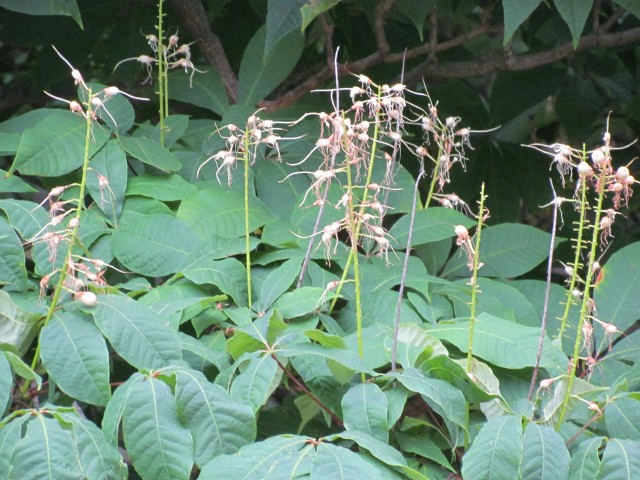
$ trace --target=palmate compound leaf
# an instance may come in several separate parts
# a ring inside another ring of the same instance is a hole
[[[216,457],[203,468],[198,480],[216,480],[223,479],[246,480],[290,480],[296,478],[307,478],[311,480],[351,480],[355,479],[378,480],[383,478],[377,469],[363,459],[361,455],[343,447],[324,442],[317,443],[314,438],[292,435],[278,435],[261,442],[250,444],[242,448],[237,455],[227,455]],[[328,436],[327,441],[333,441]]]
[[[63,428],[58,421],[41,413],[34,415],[26,425],[26,432],[16,445],[11,462],[12,467],[9,480],[76,480],[83,477],[77,448],[70,430]]]
[[[111,393],[109,382],[109,355],[104,337],[92,322],[76,312],[59,311],[54,314],[51,320],[41,331],[40,340],[41,355],[43,363],[49,375],[66,394],[80,401],[96,405],[104,406],[109,400]]]
[[[530,422],[525,428],[523,442],[523,457],[521,470],[523,480],[568,480],[569,474],[570,455],[563,438],[551,427]]]
[[[256,434],[256,419],[251,409],[243,404],[236,401],[220,386],[210,383],[202,373],[194,370],[177,369],[175,373],[176,379],[175,395],[178,420],[191,432],[194,441],[195,461],[196,465],[201,468],[207,463],[219,455],[236,453],[242,446],[254,441]]]
[[[148,307],[124,295],[98,295],[98,304],[92,312],[97,327],[109,341],[117,353],[133,366],[140,369],[160,368],[181,360],[182,356],[179,339],[175,330],[161,317]]]
[[[158,214],[148,214],[143,216],[123,214],[119,228],[114,230],[112,236],[113,253],[123,266],[132,271],[148,276],[162,276],[176,273],[186,264],[189,254],[200,246],[200,240],[193,230],[181,220],[172,215]]]
[[[519,470],[523,455],[523,444],[522,419],[518,416],[506,415],[488,420],[482,427],[463,457],[462,474],[465,479],[484,480],[491,480],[514,479],[520,478]]]
[[[194,447],[192,435],[178,420],[176,410],[176,402],[169,386],[160,380],[150,376],[141,381],[139,381],[130,386],[122,418],[125,447],[135,469],[142,478],[157,480],[189,480],[193,465]]]

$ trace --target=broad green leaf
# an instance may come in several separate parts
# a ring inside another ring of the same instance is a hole
[[[181,163],[177,160],[173,154],[166,149],[157,141],[142,137],[138,137],[120,136],[119,140],[123,148],[128,154],[144,163],[166,172],[178,171],[181,167]]]
[[[324,302],[329,301],[336,296],[333,292],[327,292],[325,289],[317,287],[302,287],[282,295],[275,303],[273,308],[277,308],[285,319],[289,319],[305,315],[314,311],[323,306]]]
[[[176,114],[165,117],[164,122],[164,145],[167,147],[171,146],[181,139],[188,129],[189,125],[189,115],[179,114]],[[154,129],[152,139],[160,142],[160,124],[157,124]]]
[[[614,0],[614,2],[624,8],[628,11],[635,16],[640,19],[640,4],[635,1],[637,0]]]
[[[394,375],[406,389],[421,394],[427,403],[438,408],[450,420],[462,427],[466,428],[467,422],[465,417],[466,403],[464,396],[461,391],[445,381],[428,377],[421,371],[410,367],[402,372]]]
[[[624,331],[640,318],[640,242],[636,242],[615,252],[604,265],[601,270],[600,281],[596,284],[594,297],[598,310],[599,318],[614,325],[619,331]]]
[[[138,195],[150,197],[165,202],[176,201],[180,201],[187,197],[197,193],[197,188],[182,177],[176,174],[159,176],[159,175],[144,174],[129,179],[127,186],[127,195]]]
[[[424,432],[418,433],[410,432],[412,433],[396,432],[394,436],[403,452],[416,454],[422,457],[434,461],[453,473],[456,470],[450,465],[449,461],[439,446],[435,442],[428,433]]]
[[[330,9],[342,1],[340,0],[318,0],[314,1],[310,1],[304,4],[301,9],[302,22],[301,23],[301,30],[304,31],[315,18],[319,15]]]
[[[22,135],[16,156],[8,174],[12,174],[17,170],[24,175],[55,177],[68,173],[82,166],[85,152],[86,132],[86,122],[84,118],[65,110],[54,110],[35,127],[27,128]],[[108,139],[107,131],[95,126],[90,140],[89,151],[89,158],[104,145]]]
[[[80,463],[86,478],[106,480],[123,480],[128,478],[127,467],[116,447],[108,443],[102,431],[93,423],[75,414],[59,413],[57,415],[73,426],[72,432],[78,450]]]
[[[0,351],[0,418],[4,416],[4,413],[11,399],[11,390],[13,383],[13,373],[10,365],[3,351]],[[2,470],[0,467],[0,473]]]
[[[138,217],[123,215],[119,228],[113,231],[112,237],[113,253],[126,269],[148,276],[156,277],[176,273],[186,264],[189,254],[200,245],[200,240],[190,227],[181,220],[171,215],[159,214],[151,214]]]
[[[376,384],[370,383],[361,383],[352,387],[346,392],[341,401],[344,425],[347,430],[364,432],[381,441],[388,443],[389,435],[389,426],[387,423],[388,404],[386,396]]]
[[[36,329],[37,323],[40,319],[40,315],[31,313],[24,310],[14,303],[7,292],[0,290],[0,344],[12,345],[22,356],[27,351],[36,333]]]
[[[604,93],[593,79],[573,76],[566,81],[556,96],[555,107],[558,118],[571,141],[575,141],[579,138],[586,138],[593,130],[594,120],[606,115],[607,99]]]
[[[0,207],[6,214],[12,227],[26,240],[35,240],[35,236],[46,226],[51,219],[45,209],[33,202],[15,199],[4,199],[0,201]]]
[[[245,234],[244,193],[217,185],[213,185],[184,200],[178,210],[177,217],[185,221],[198,233],[205,237],[209,235],[216,235],[227,238],[241,237]],[[272,219],[257,196],[250,195],[249,202],[249,228],[251,233]]]
[[[117,220],[122,212],[127,184],[128,169],[126,155],[117,140],[111,139],[94,155],[89,164],[90,170],[87,177],[87,189],[94,201],[106,216],[117,225]]]
[[[493,377],[489,379],[483,375],[486,370],[491,376],[493,373],[489,367],[474,359],[471,371],[474,375],[472,380],[463,366],[446,355],[441,354],[435,355],[427,360],[419,367],[427,376],[445,381],[455,387],[462,391],[469,403],[479,403],[486,402],[500,395],[497,378]],[[488,384],[490,379],[493,384]]]
[[[283,37],[265,57],[266,27],[261,27],[250,41],[244,52],[240,66],[238,99],[239,103],[249,106],[254,106],[272,91],[291,73],[302,53],[304,45],[304,37],[297,29]]]
[[[421,363],[433,356],[444,355],[448,353],[440,340],[431,335],[417,324],[401,324],[398,329],[396,361],[406,368],[419,367]],[[393,345],[393,338],[385,338],[385,347],[391,352]]]
[[[208,109],[219,115],[223,115],[229,106],[228,98],[220,76],[216,70],[212,68],[208,68],[204,73],[197,73],[191,78],[183,72],[172,72],[169,76],[169,98]]]
[[[15,450],[22,435],[23,425],[29,420],[28,416],[24,415],[13,419],[7,423],[3,424],[0,430],[0,478],[8,479],[10,471],[12,467],[12,458]]]
[[[476,222],[463,214],[454,210],[441,207],[432,207],[425,210],[419,210],[415,212],[414,226],[412,236],[412,245],[419,245],[431,242],[434,242],[455,236],[454,225],[462,225],[470,229]],[[410,223],[410,214],[406,214],[397,221],[389,231],[389,235],[396,240],[399,248],[404,248],[407,242]]]
[[[76,480],[82,477],[81,467],[79,461],[77,449],[70,431],[65,429],[55,420],[47,417],[41,413],[35,415],[27,424],[25,434],[17,444],[11,462],[12,468],[9,480]]]
[[[569,28],[572,38],[573,47],[576,48],[578,44],[587,19],[593,5],[593,0],[554,0],[554,3],[558,11]]]
[[[251,359],[242,372],[236,377],[231,386],[230,392],[231,398],[238,402],[251,408],[254,414],[264,405],[279,383],[283,372],[278,366],[276,361],[270,355],[266,354]]]
[[[318,445],[309,477],[310,480],[344,480],[363,479],[372,480],[383,479],[373,466],[368,463],[358,454],[346,448],[324,442]]]
[[[403,16],[414,24],[417,30],[421,42],[423,41],[424,33],[424,23],[426,17],[437,4],[437,0],[397,0],[395,3],[395,7]]]
[[[302,21],[301,9],[305,5],[305,0],[269,0],[266,19],[266,36],[263,57],[263,59],[268,58],[275,45],[286,36],[290,33],[296,31],[301,27]]]
[[[601,460],[599,451],[605,438],[601,437],[597,437],[585,440],[580,443],[571,456],[570,469],[570,480],[589,480],[597,478],[598,473],[600,469]]]
[[[631,397],[627,397],[616,401],[608,405],[605,411],[605,423],[608,435],[615,438],[640,441],[640,401]]]
[[[246,268],[240,261],[235,258],[225,258],[227,259],[217,260],[208,259],[200,262],[196,265],[190,265],[182,272],[186,278],[199,285],[214,285],[222,292],[230,296],[238,306],[246,306],[248,302],[247,291]]]
[[[494,365],[510,369],[518,369],[535,365],[540,332],[538,328],[525,326],[496,317],[486,313],[481,313],[475,322],[473,351],[474,355]],[[437,337],[451,343],[464,352],[468,352],[469,330],[469,321],[457,321],[453,323],[442,323],[431,328],[428,332]],[[549,339],[545,338],[540,366],[544,368],[563,370],[566,366],[567,359],[562,352],[552,345]]]
[[[18,289],[27,290],[27,272],[25,266],[25,256],[23,247],[20,240],[12,227],[4,218],[0,217],[0,285],[6,285],[8,290],[14,290]]]
[[[551,427],[530,422],[525,428],[523,442],[522,479],[527,480],[551,479],[558,480],[568,480],[569,474],[570,455],[563,438]]]
[[[90,404],[103,406],[107,404],[111,395],[111,391],[109,383],[109,354],[103,336],[91,321],[84,318],[79,313],[62,311],[55,313],[52,319],[42,330],[40,336],[41,358],[48,373],[61,389],[71,397]]]
[[[505,278],[516,277],[528,272],[547,258],[549,252],[550,234],[530,226],[522,224],[510,224],[506,223],[488,227],[482,231],[482,242],[480,248],[480,260],[483,264],[479,272],[483,276]],[[467,258],[463,255],[455,255],[446,266],[443,275],[448,276],[463,276],[468,275]]]
[[[0,0],[0,6],[7,9],[30,15],[58,15],[69,16],[82,28],[84,28],[79,9],[76,0],[49,0],[45,2],[38,0]]]
[[[252,410],[243,404],[236,401],[220,386],[211,383],[198,371],[178,369],[176,373],[176,404],[178,419],[192,434],[194,442],[195,462],[200,468],[209,461],[219,455],[236,453],[242,446],[254,441],[256,434],[256,420]]]
[[[32,193],[37,191],[26,182],[17,176],[6,177],[7,172],[0,168],[0,193]],[[4,134],[0,133],[0,154],[5,155],[13,154],[11,153],[6,153],[2,152],[2,137]],[[19,136],[17,136],[17,140],[19,143]],[[17,141],[16,143],[16,150],[17,148]]]
[[[520,417],[507,415],[488,420],[482,427],[463,457],[462,476],[469,479],[480,480],[516,479],[520,478],[519,471],[523,456],[523,444],[522,421]]]
[[[36,385],[40,390],[42,383],[42,379],[40,375],[39,375],[16,354],[9,350],[5,350],[4,354],[10,365],[14,373],[24,379],[28,381],[36,381]]]
[[[257,312],[263,312],[284,293],[288,290],[291,285],[298,276],[301,263],[300,259],[290,259],[275,269],[270,272],[264,280],[261,286],[257,302]]]
[[[249,444],[241,448],[240,453],[233,455],[220,455],[205,465],[197,480],[218,480],[223,479],[246,480],[289,480],[297,478],[307,478],[311,468],[313,458],[316,450],[310,443],[308,437],[293,435],[277,435],[262,441]]]
[[[613,439],[609,439],[602,459],[599,480],[632,480],[640,478],[640,444],[636,441]]]
[[[113,347],[115,351],[133,366],[142,369],[160,368],[181,360],[181,352],[179,340],[176,332],[165,321],[149,308],[126,296],[120,295],[98,295],[98,304],[92,312],[97,326]]]
[[[130,388],[123,416],[123,431],[125,445],[134,467],[141,477],[157,480],[189,480],[193,464],[194,447],[191,433],[179,423],[176,413],[176,403],[170,388],[167,384],[151,376],[144,381],[137,382]]]
[[[338,438],[354,441],[360,447],[366,449],[369,453],[382,462],[387,465],[401,468],[407,466],[407,462],[403,455],[393,447],[365,433],[357,431],[347,431],[325,437],[326,441],[333,441]]]
[[[332,360],[343,366],[356,372],[361,372],[376,376],[376,372],[369,367],[357,354],[356,352],[351,350],[338,348],[331,348],[316,344],[308,343],[287,344],[278,350],[278,355],[288,358],[293,358],[299,356],[307,356],[311,358],[321,357],[328,360]]]
[[[122,417],[129,395],[131,386],[136,382],[145,381],[146,377],[137,372],[132,375],[123,383],[117,387],[107,405],[104,412],[102,422],[102,430],[105,438],[113,447],[117,447],[119,443],[119,430]]]
[[[107,86],[102,84],[87,82],[87,87],[91,89],[92,95],[102,100],[103,104],[99,108],[93,107],[93,113],[113,132],[117,134],[125,134],[132,126],[135,119],[135,114],[134,109],[130,101],[125,95],[119,94],[110,97],[105,95],[103,91]],[[77,92],[78,97],[84,105],[89,100],[86,89],[78,87]]]
[[[503,44],[506,45],[511,39],[514,33],[517,29],[533,12],[542,2],[542,0],[503,0],[502,2],[504,13],[504,31]]]

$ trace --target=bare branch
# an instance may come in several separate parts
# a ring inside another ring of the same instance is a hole
[[[189,29],[193,37],[197,39],[202,53],[212,67],[217,70],[225,87],[230,103],[236,103],[238,92],[238,82],[226,56],[220,39],[211,31],[210,26],[207,20],[207,16],[203,6],[201,0],[172,0],[172,4],[180,18],[182,24]]]

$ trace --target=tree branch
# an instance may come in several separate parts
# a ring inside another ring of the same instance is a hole
[[[207,16],[203,6],[201,0],[172,0],[172,3],[183,25],[188,28],[194,38],[197,39],[202,53],[212,67],[219,73],[229,99],[230,103],[236,103],[238,92],[238,82],[226,56],[220,39],[211,31],[210,26],[207,20]]]

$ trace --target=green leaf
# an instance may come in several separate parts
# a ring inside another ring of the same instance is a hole
[[[201,372],[179,369],[176,373],[176,404],[178,419],[191,433],[194,441],[195,463],[201,468],[209,461],[219,455],[236,453],[242,446],[254,441],[256,434],[256,420],[252,409],[234,400],[223,388],[208,381]]]
[[[116,224],[123,207],[128,176],[126,155],[117,140],[111,139],[94,155],[89,164],[90,170],[87,177],[87,190],[95,202],[105,215]]]
[[[628,397],[618,400],[608,405],[605,411],[605,423],[609,436],[616,438],[640,441],[640,401],[634,398]]]
[[[57,416],[72,425],[74,439],[78,449],[80,464],[87,479],[116,480],[123,480],[128,478],[127,466],[115,446],[108,443],[100,429],[90,421],[73,414],[63,413],[57,413]]]
[[[302,6],[301,11],[302,20],[301,25],[301,30],[304,31],[317,16],[332,8],[342,1],[340,0],[310,0],[309,2]]]
[[[407,466],[407,462],[400,452],[391,446],[365,433],[357,431],[347,431],[325,437],[326,441],[333,441],[338,438],[354,441],[358,446],[367,450],[376,458],[385,464],[390,466],[403,468]]]
[[[117,387],[105,409],[102,422],[102,430],[105,438],[111,446],[116,447],[119,445],[119,429],[124,411],[130,392],[131,386],[137,382],[143,381],[146,377],[137,372],[132,375],[123,383]]]
[[[466,428],[467,422],[465,417],[466,403],[464,396],[461,391],[444,381],[427,377],[422,371],[413,368],[405,369],[403,373],[396,374],[395,377],[401,382],[404,387],[413,392],[420,393],[430,405],[435,406],[443,412],[446,417],[461,427]]]
[[[618,330],[624,331],[640,318],[640,242],[636,242],[619,250],[612,255],[602,268],[600,280],[595,287],[594,299],[597,305],[599,317],[616,326]]]
[[[149,308],[126,296],[116,295],[98,295],[98,304],[92,312],[97,326],[113,347],[116,352],[132,365],[141,369],[148,369],[159,368],[180,361],[182,357],[179,340],[176,332],[165,321]]]
[[[395,5],[394,5],[403,16],[414,24],[417,30],[421,42],[423,42],[424,32],[424,24],[426,16],[428,15],[437,4],[437,0],[396,0]]]
[[[165,117],[163,126],[165,135],[164,136],[164,143],[166,147],[174,145],[179,140],[180,140],[187,131],[189,127],[189,115],[179,114],[175,114]],[[161,134],[160,124],[157,124],[154,129],[152,139],[160,142]]]
[[[102,406],[106,405],[111,395],[111,391],[109,383],[109,354],[103,337],[94,324],[75,312],[56,312],[52,319],[43,329],[40,336],[40,344],[42,360],[48,373],[62,390],[70,396],[80,401]]]
[[[569,474],[570,455],[563,438],[551,427],[530,422],[525,429],[524,433],[523,444],[522,479],[547,479],[568,480]]]
[[[302,23],[301,8],[305,5],[305,0],[268,0],[268,6],[266,20],[266,35],[263,59],[267,58],[277,43],[290,33],[299,29]]]
[[[357,478],[371,480],[375,480],[383,478],[374,467],[365,461],[362,456],[343,447],[333,445],[329,443],[324,442],[317,446],[316,454],[313,459],[313,463],[309,478],[311,480],[352,480]]]
[[[13,228],[26,240],[32,239],[37,234],[47,225],[50,220],[48,213],[36,203],[24,200],[11,199],[0,200],[0,209],[4,210]]]
[[[300,356],[306,356],[310,358],[321,357],[325,359],[332,360],[356,372],[361,372],[376,376],[376,372],[369,367],[354,351],[346,349],[335,348],[331,348],[316,344],[308,343],[297,343],[295,344],[288,344],[284,347],[278,350],[278,355],[288,358]]]
[[[26,290],[28,286],[27,279],[27,272],[25,266],[25,254],[20,240],[16,234],[13,228],[4,218],[0,217],[0,284],[8,286],[10,290],[20,289]]]
[[[622,7],[635,16],[640,19],[640,4],[637,3],[636,0],[614,0],[614,2]]]
[[[37,414],[27,423],[26,432],[17,444],[11,462],[12,468],[9,480],[76,480],[82,477],[77,450],[70,432],[62,427],[56,420],[49,418],[42,414]]]
[[[550,241],[550,234],[530,226],[522,224],[512,224],[507,223],[488,227],[482,231],[482,242],[480,248],[480,260],[483,264],[479,274],[483,276],[505,278],[517,277],[530,271],[548,257]],[[463,276],[468,275],[467,258],[463,255],[455,255],[446,265],[443,275],[448,276]]]
[[[277,308],[285,319],[293,318],[305,315],[314,311],[322,306],[323,301],[331,300],[336,295],[332,292],[326,292],[325,289],[317,287],[302,287],[296,289],[281,296],[274,304],[274,308]]]
[[[0,478],[8,479],[10,471],[12,467],[12,457],[23,432],[23,425],[29,420],[29,416],[23,415],[23,416],[15,418],[7,423],[3,424],[0,430]]]
[[[135,120],[135,113],[130,101],[125,95],[119,94],[107,98],[104,93],[100,93],[108,86],[91,82],[86,82],[87,87],[91,89],[92,95],[103,100],[103,105],[97,108],[94,106],[93,111],[96,115],[112,132],[122,134],[126,133],[132,126]],[[89,101],[87,89],[79,86],[77,90],[78,97],[84,105]]]
[[[269,273],[264,280],[260,289],[258,298],[256,311],[263,312],[277,300],[282,294],[286,292],[298,276],[302,260],[293,258],[287,261]]]
[[[609,439],[602,459],[599,480],[631,480],[640,478],[640,443],[627,440]]]
[[[529,327],[505,320],[486,313],[481,313],[475,322],[474,333],[473,354],[478,357],[494,365],[510,369],[519,369],[535,365],[540,332],[539,328]],[[468,352],[469,328],[469,321],[457,321],[453,323],[442,323],[429,329],[429,333],[436,337],[451,343],[464,352]],[[549,339],[545,338],[540,367],[562,370],[566,367],[567,360],[562,352],[552,345]]]
[[[302,53],[304,45],[304,36],[297,30],[293,31],[281,39],[265,57],[266,29],[263,25],[256,33],[250,41],[244,52],[239,70],[239,89],[238,96],[239,103],[249,106],[254,106],[272,91],[291,73]]]
[[[462,471],[462,477],[476,480],[515,479],[520,478],[519,471],[523,455],[523,445],[522,422],[521,417],[507,415],[488,420],[482,427],[463,458]]]
[[[593,5],[593,0],[554,0],[554,3],[559,13],[570,29],[574,50],[578,44],[587,19]]]
[[[126,269],[148,276],[156,277],[176,273],[185,265],[191,252],[199,246],[200,240],[196,234],[181,220],[171,215],[157,214],[151,214],[138,217],[124,215],[119,228],[113,231],[112,238],[113,253]]]
[[[227,258],[222,260],[216,260],[208,259],[201,262],[197,265],[192,265],[188,267],[182,272],[186,278],[199,285],[214,285],[222,292],[230,296],[238,306],[246,306],[248,302],[247,291],[246,270],[245,265],[235,258]]]
[[[542,2],[542,0],[504,0],[502,1],[504,13],[504,33],[503,44],[506,45],[511,39],[514,33],[517,29],[533,12]]]
[[[241,373],[236,377],[231,386],[230,393],[231,397],[236,401],[244,405],[250,406],[254,414],[264,405],[279,383],[282,373],[278,366],[276,361],[269,355],[263,355],[256,358],[252,358]]]
[[[119,141],[124,149],[128,154],[144,163],[166,172],[178,171],[182,166],[173,154],[165,148],[157,141],[141,137],[120,136]]]
[[[447,351],[442,344],[440,340],[431,335],[420,326],[415,324],[401,324],[398,329],[397,342],[397,349],[396,360],[405,368],[419,367],[423,361],[433,356],[440,355],[446,355]],[[385,341],[385,345],[391,352],[393,339],[388,337]]]
[[[7,172],[0,168],[0,193],[32,193],[37,191],[26,182],[20,178],[16,176],[6,177]],[[0,143],[3,134],[0,133]],[[17,136],[18,140],[19,142],[19,136]],[[16,150],[17,148],[17,142],[16,144]],[[1,142],[0,147],[1,149]]]
[[[3,351],[0,351],[0,418],[4,416],[4,413],[11,399],[11,390],[13,383],[13,373],[10,365]],[[2,470],[0,466],[0,473]]]
[[[342,408],[344,425],[346,429],[350,431],[354,430],[366,433],[379,440],[388,443],[389,437],[389,426],[387,422],[388,405],[387,398],[380,388],[376,385],[371,383],[361,383],[350,388],[342,398],[341,402]]]
[[[24,379],[28,381],[35,381],[37,386],[40,390],[42,383],[42,378],[28,365],[18,356],[11,351],[5,349],[4,354],[10,365],[14,373]]]
[[[144,174],[130,179],[127,186],[127,195],[138,195],[150,197],[164,202],[179,201],[198,192],[197,188],[182,177],[176,174],[159,176],[158,175]]]
[[[229,107],[229,103],[225,88],[219,74],[215,69],[210,68],[203,73],[197,73],[191,78],[183,72],[172,72],[169,76],[169,98],[208,109],[222,116]]]
[[[7,292],[0,290],[0,344],[12,345],[22,356],[27,351],[36,333],[36,325],[40,318],[40,315],[31,313],[24,310],[14,303]]]
[[[53,110],[35,127],[27,128],[22,135],[16,156],[8,174],[13,174],[17,169],[24,175],[55,177],[68,173],[82,166],[85,152],[85,142],[87,141],[86,120],[82,117],[65,110]],[[94,128],[89,143],[89,158],[99,150],[109,138],[108,134],[101,128]]]
[[[589,480],[597,478],[601,462],[599,451],[605,438],[601,437],[597,437],[585,440],[580,443],[573,453],[570,464],[570,480]]]
[[[201,191],[182,202],[178,210],[177,217],[187,222],[195,231],[203,236],[216,235],[227,238],[234,238],[244,236],[245,232],[244,213],[244,196],[242,192],[215,185]],[[249,202],[249,228],[252,232],[267,223],[271,218],[261,202],[257,197],[250,195]]]
[[[49,0],[45,2],[41,0],[0,0],[0,7],[30,15],[60,15],[69,16],[83,29],[83,24],[76,0]]]
[[[130,388],[123,416],[123,431],[125,445],[134,467],[141,477],[157,480],[188,480],[193,466],[194,445],[191,433],[179,423],[176,413],[176,402],[168,385],[153,377],[148,377],[143,381],[137,382]]]
[[[462,225],[470,229],[476,222],[461,213],[454,210],[441,207],[432,207],[425,210],[420,210],[416,211],[412,239],[412,245],[419,245],[427,243],[434,242],[455,236],[454,225]],[[395,239],[400,248],[404,248],[407,242],[410,223],[410,214],[406,214],[397,221],[389,231],[389,235]]]
[[[434,356],[425,361],[421,366],[421,370],[429,377],[443,380],[462,391],[469,403],[479,403],[486,402],[500,395],[498,381],[489,367],[474,359],[471,372],[475,375],[472,380],[463,366],[445,355]],[[490,379],[495,381],[495,389],[492,385],[487,385],[488,379],[482,378],[485,371],[494,377]]]

